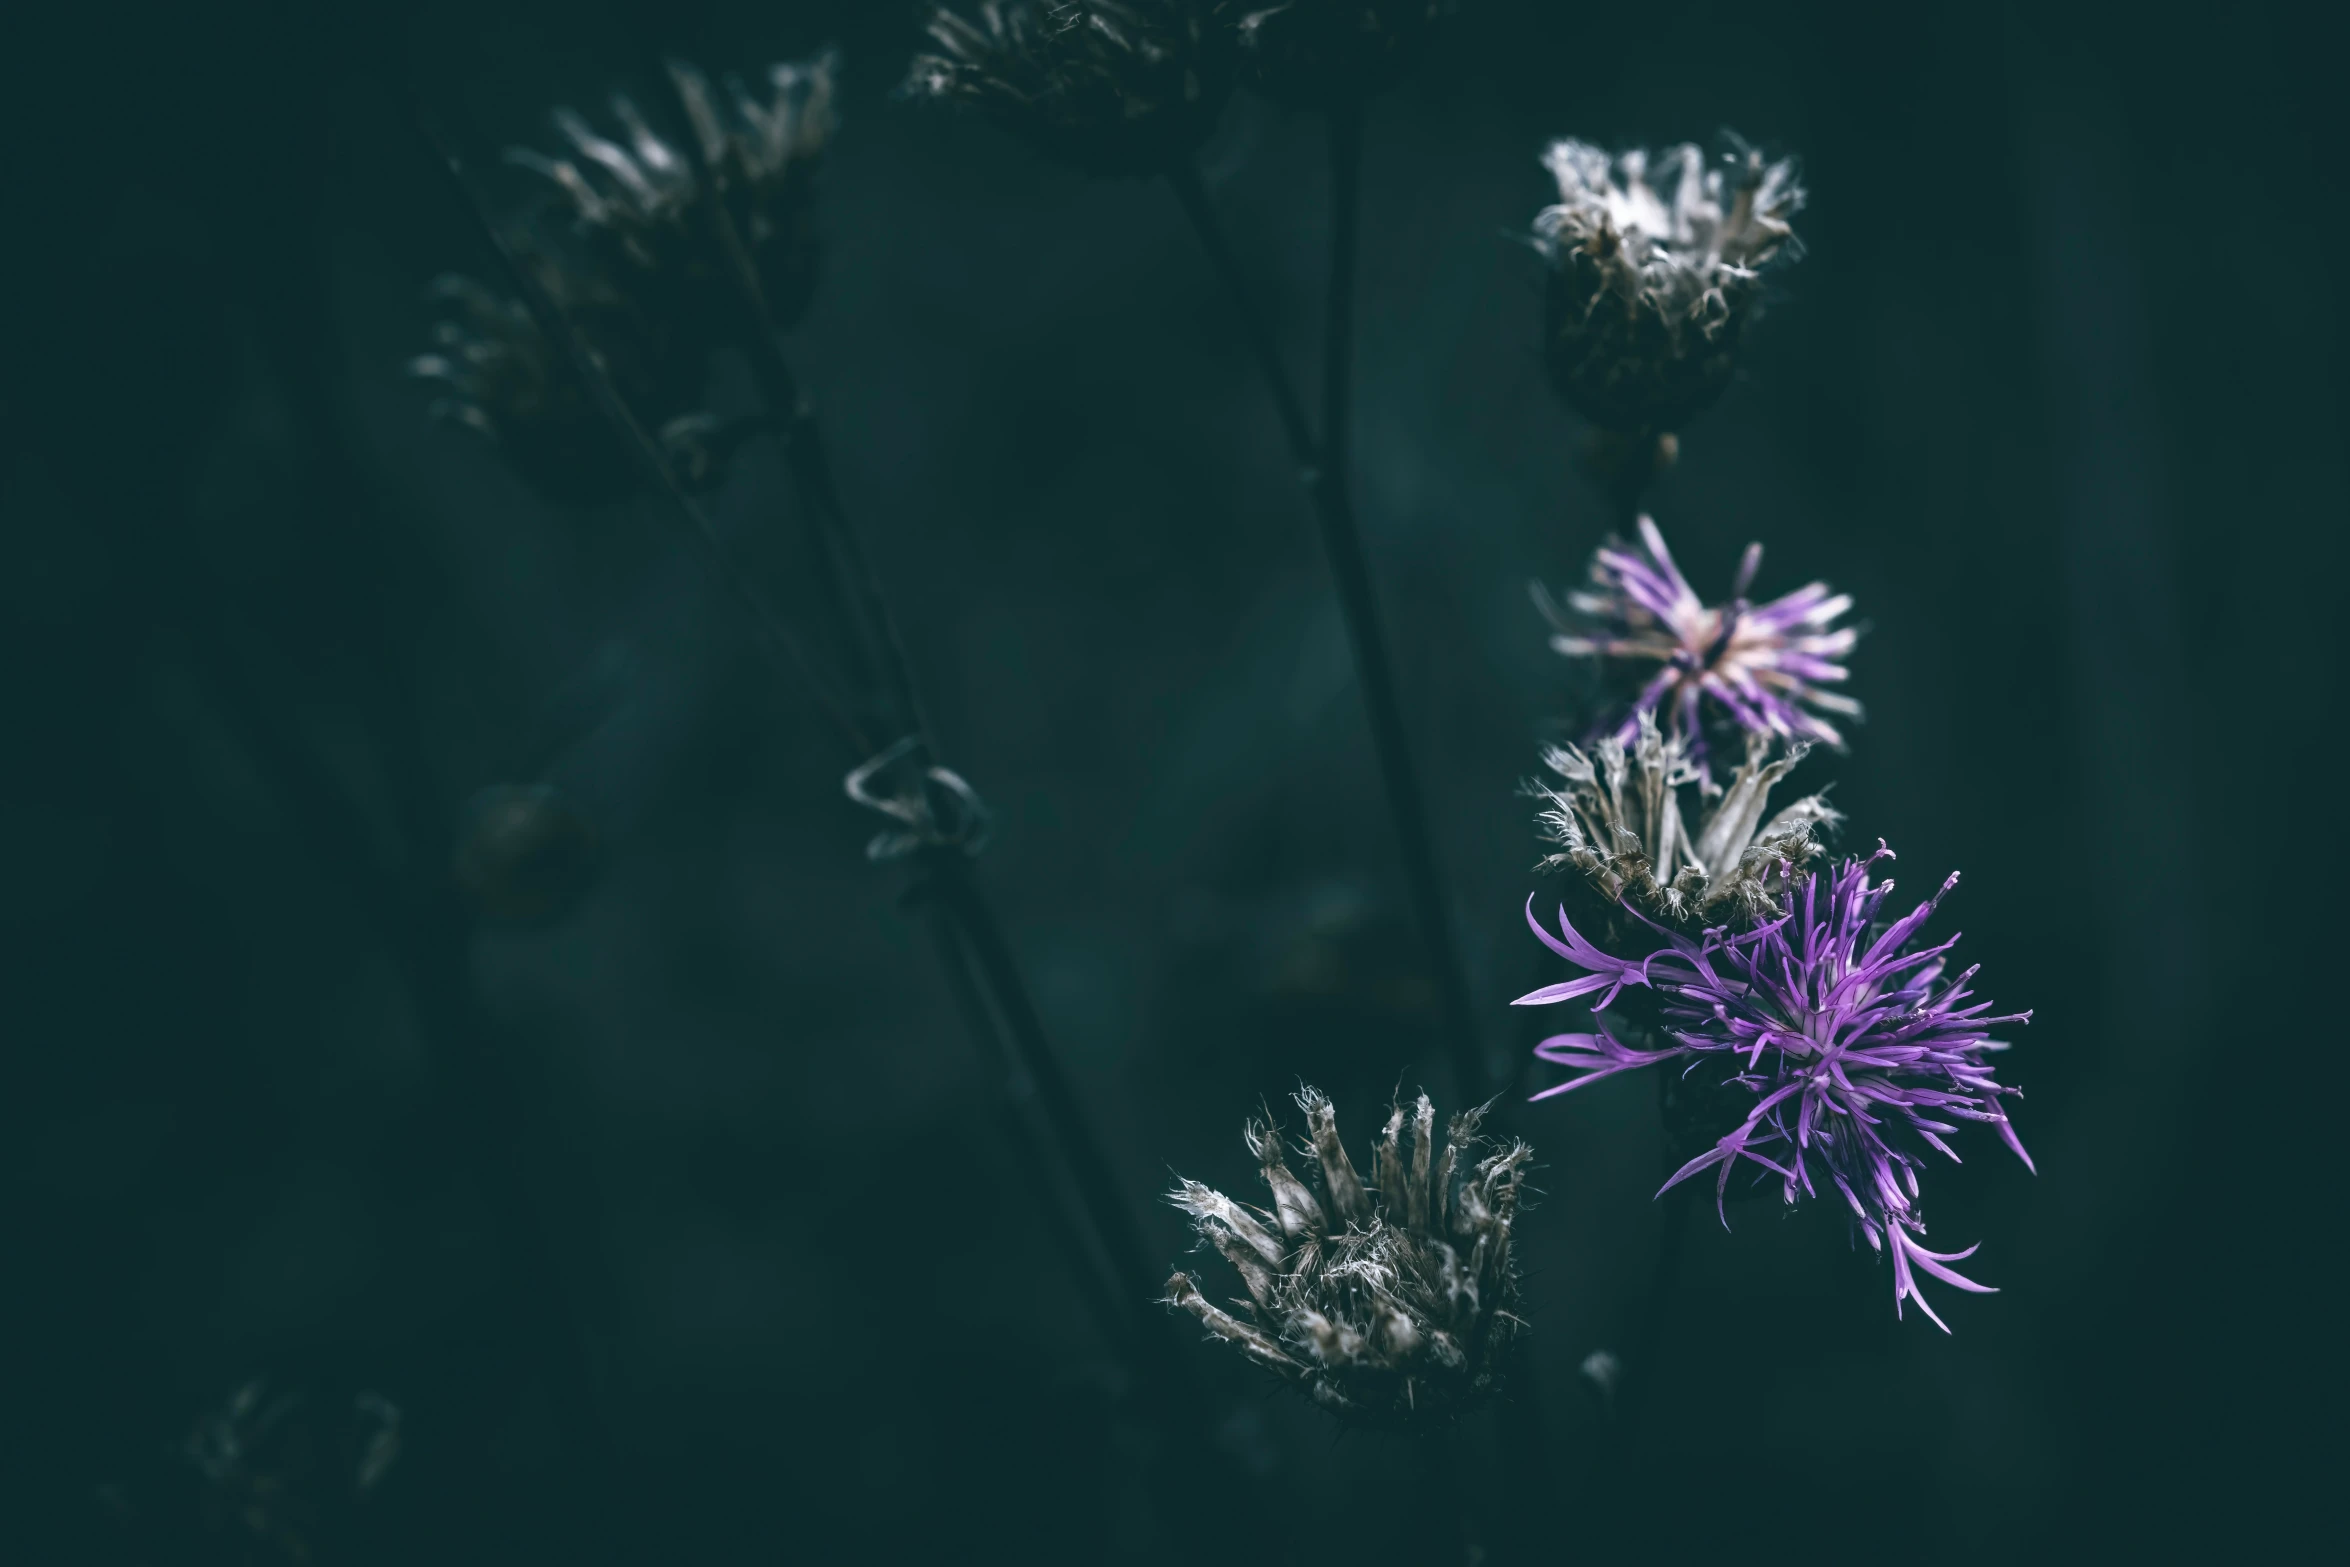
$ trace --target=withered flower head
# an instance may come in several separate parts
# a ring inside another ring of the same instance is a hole
[[[1520,1319],[1514,1313],[1518,1285],[1510,1252],[1512,1225],[1531,1149],[1520,1141],[1501,1148],[1479,1137],[1480,1109],[1454,1115],[1440,1151],[1429,1098],[1393,1110],[1375,1149],[1375,1187],[1365,1187],[1342,1147],[1329,1098],[1309,1087],[1296,1096],[1308,1119],[1310,1143],[1300,1150],[1319,1166],[1319,1195],[1289,1169],[1277,1127],[1251,1120],[1245,1134],[1272,1197],[1272,1212],[1249,1207],[1194,1181],[1183,1180],[1168,1200],[1191,1215],[1201,1237],[1230,1260],[1248,1291],[1241,1317],[1212,1304],[1187,1273],[1170,1278],[1166,1303],[1191,1311],[1214,1334],[1350,1421],[1386,1426],[1443,1423],[1492,1394]]]
[[[1653,154],[1637,149],[1614,155],[1582,141],[1560,140],[1548,148],[1543,161],[1558,181],[1560,200],[1535,218],[1534,243],[1548,263],[1545,355],[1554,385],[1569,404],[1599,425],[1629,431],[1672,431],[1716,400],[1729,382],[1742,333],[1759,306],[1763,268],[1800,252],[1788,221],[1805,199],[1792,160],[1769,162],[1742,143],[1713,167],[1691,143]]]
[[[769,314],[778,326],[789,327],[803,314],[813,290],[818,249],[813,219],[813,177],[837,125],[833,92],[839,57],[830,51],[807,62],[773,64],[757,93],[730,77],[721,93],[691,64],[670,62],[669,77],[695,139],[692,153],[660,135],[627,96],[614,96],[610,106],[620,139],[609,138],[568,107],[555,110],[554,121],[570,148],[552,158],[532,149],[510,149],[508,160],[551,181],[566,200],[578,235],[615,283],[669,321],[700,326],[732,282],[711,203],[716,198],[748,254]]]
[[[120,1520],[132,1530],[142,1559],[176,1559],[198,1537],[223,1544],[226,1560],[287,1566],[350,1558],[365,1527],[364,1506],[377,1492],[400,1453],[400,1410],[379,1395],[362,1391],[348,1401],[314,1397],[254,1380],[197,1422],[179,1452],[183,1463],[170,1483],[142,1484],[119,1494]]]
[[[1799,743],[1781,748],[1768,734],[1749,734],[1745,762],[1734,770],[1726,788],[1714,787],[1690,758],[1682,738],[1661,733],[1652,714],[1642,711],[1632,747],[1610,734],[1588,754],[1572,745],[1549,748],[1543,759],[1559,782],[1533,781],[1526,788],[1546,806],[1536,818],[1544,839],[1558,847],[1541,863],[1582,877],[1604,901],[1623,905],[1665,925],[1686,928],[1754,923],[1775,916],[1796,876],[1823,851],[1818,835],[1842,819],[1819,794],[1806,796],[1765,819],[1770,792],[1801,761],[1809,748]],[[1695,811],[1685,813],[1684,802],[1693,791]]]
[[[408,361],[409,373],[442,387],[429,409],[434,416],[464,425],[497,444],[523,475],[558,500],[589,501],[625,491],[635,480],[625,455],[562,344],[551,340],[522,300],[499,294],[471,278],[452,275],[436,280],[430,293],[443,314],[433,327],[431,350]],[[646,423],[660,427],[689,413],[702,383],[702,356],[687,352],[675,334],[589,270],[563,265],[537,251],[522,251],[519,257],[596,352],[622,396]]]
[[[986,0],[967,15],[943,4],[930,8],[925,26],[934,50],[916,57],[902,91],[909,97],[967,105],[1059,161],[1098,175],[1160,175],[1188,161],[1212,130],[1230,91],[1238,44],[1232,17],[1239,0]]]
[[[1394,84],[1422,58],[1435,33],[1458,10],[1458,0],[1288,0],[1252,11],[1239,22],[1249,80],[1269,96],[1286,103],[1317,106],[1367,96]]]

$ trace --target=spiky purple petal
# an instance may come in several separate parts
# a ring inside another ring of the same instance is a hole
[[[1989,1057],[2005,1047],[1986,1032],[1994,1025],[2029,1022],[2030,1012],[1996,1015],[1971,996],[1976,966],[1950,977],[1945,960],[1958,938],[1919,947],[1917,936],[1958,877],[1903,916],[1886,917],[1893,882],[1870,883],[1871,867],[1892,853],[1881,845],[1875,855],[1848,860],[1830,880],[1815,872],[1790,896],[1786,916],[1741,933],[1714,928],[1695,941],[1655,927],[1666,945],[1638,960],[1614,957],[1579,935],[1562,911],[1556,938],[1527,915],[1543,942],[1586,974],[1520,998],[1521,1004],[1542,1004],[1605,992],[1593,1011],[1603,1011],[1629,986],[1646,987],[1660,998],[1665,1045],[1643,1051],[1607,1032],[1556,1035],[1536,1048],[1538,1057],[1580,1075],[1535,1097],[1548,1097],[1601,1078],[1676,1059],[1721,1061],[1727,1083],[1751,1092],[1755,1102],[1743,1120],[1671,1176],[1665,1190],[1712,1169],[1724,1223],[1728,1180],[1741,1160],[1777,1175],[1788,1204],[1831,1185],[1850,1205],[1865,1236],[1893,1264],[1896,1312],[1910,1300],[1947,1331],[1918,1290],[1919,1274],[1971,1292],[1993,1292],[1949,1267],[1974,1252],[1936,1253],[1924,1248],[1917,1173],[1927,1150],[1958,1160],[1947,1139],[1961,1121],[1990,1123],[2028,1169],[2033,1167],[2001,1104],[2019,1091],[1995,1082]]]

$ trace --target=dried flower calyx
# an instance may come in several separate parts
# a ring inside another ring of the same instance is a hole
[[[1458,0],[1288,0],[1251,11],[1239,22],[1249,81],[1270,96],[1287,103],[1321,105],[1364,97],[1392,85],[1418,63],[1438,32],[1458,9]]]
[[[1518,1327],[1511,1232],[1531,1148],[1519,1141],[1502,1147],[1479,1137],[1480,1109],[1454,1115],[1439,1148],[1432,1105],[1423,1093],[1410,1108],[1395,1107],[1375,1148],[1374,1185],[1366,1187],[1344,1152],[1328,1097],[1309,1087],[1297,1095],[1311,1134],[1305,1149],[1320,1177],[1318,1193],[1289,1169],[1277,1128],[1251,1120],[1245,1134],[1274,1202],[1270,1212],[1248,1207],[1195,1181],[1184,1180],[1169,1197],[1240,1274],[1248,1293],[1240,1316],[1212,1304],[1189,1274],[1177,1272],[1168,1283],[1167,1303],[1190,1311],[1214,1334],[1339,1414],[1364,1424],[1401,1425],[1445,1422],[1494,1392],[1508,1347]]]
[[[969,11],[934,5],[926,19],[933,50],[916,57],[902,91],[910,97],[965,105],[1027,140],[1049,157],[1095,174],[1161,175],[1186,163],[1212,131],[1230,91],[1237,56],[1236,0],[988,0]]]
[[[1742,143],[1710,167],[1699,148],[1686,143],[1652,155],[1637,149],[1614,155],[1582,141],[1553,142],[1542,160],[1557,180],[1561,200],[1536,216],[1533,241],[1548,263],[1545,358],[1555,387],[1570,405],[1601,426],[1634,431],[1674,431],[1717,399],[1729,382],[1742,333],[1760,305],[1763,269],[1800,253],[1788,221],[1804,201],[1793,160],[1769,161]]]
[[[1760,921],[1776,915],[1794,878],[1822,852],[1820,833],[1841,819],[1820,793],[1801,798],[1765,819],[1771,791],[1807,754],[1802,743],[1780,749],[1768,735],[1750,734],[1745,759],[1724,787],[1714,787],[1689,757],[1685,741],[1660,732],[1652,713],[1638,713],[1635,743],[1629,748],[1611,734],[1587,753],[1572,745],[1547,749],[1543,760],[1558,780],[1529,782],[1527,791],[1545,804],[1536,821],[1545,840],[1556,846],[1542,866],[1579,875],[1604,899],[1681,929]],[[1696,810],[1683,809],[1693,790]]]

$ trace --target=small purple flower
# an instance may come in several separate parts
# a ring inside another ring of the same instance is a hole
[[[1652,518],[1640,517],[1641,548],[1603,545],[1590,561],[1588,589],[1570,592],[1563,609],[1538,587],[1536,602],[1557,629],[1551,646],[1563,655],[1659,664],[1613,732],[1619,743],[1633,742],[1641,713],[1657,713],[1669,733],[1690,741],[1693,754],[1701,753],[1707,699],[1743,731],[1842,746],[1842,735],[1821,713],[1858,717],[1862,709],[1851,697],[1821,688],[1849,678],[1840,661],[1857,642],[1857,629],[1833,624],[1851,609],[1852,600],[1817,581],[1760,606],[1745,599],[1761,561],[1762,545],[1748,545],[1726,605],[1708,607],[1686,583]]]
[[[1780,1177],[1785,1202],[1816,1195],[1822,1177],[1841,1193],[1873,1248],[1892,1256],[1896,1309],[1910,1299],[1948,1331],[1919,1291],[1918,1272],[1974,1293],[1993,1292],[1950,1268],[1977,1248],[1944,1255],[1925,1249],[1917,1170],[1927,1147],[1958,1161],[1946,1139],[1961,1121],[1989,1122],[2029,1169],[2032,1164],[2000,1103],[2020,1091],[1994,1082],[1989,1054],[2008,1048],[1985,1031],[1993,1025],[2028,1022],[2031,1013],[1988,1016],[1990,1002],[1968,1003],[1976,966],[1946,979],[1946,958],[1958,938],[1915,949],[1912,940],[1959,878],[1954,872],[1934,898],[1889,924],[1880,917],[1894,883],[1869,884],[1869,868],[1892,853],[1881,844],[1875,856],[1849,859],[1825,890],[1815,872],[1779,919],[1742,933],[1711,929],[1696,941],[1656,927],[1669,945],[1637,960],[1618,959],[1589,943],[1560,915],[1561,940],[1527,916],[1543,943],[1587,973],[1520,998],[1518,1004],[1546,1004],[1597,994],[1593,1012],[1605,1011],[1629,988],[1646,988],[1658,998],[1667,1046],[1638,1050],[1606,1031],[1550,1037],[1536,1048],[1539,1058],[1585,1074],[1534,1096],[1548,1097],[1618,1073],[1677,1059],[1720,1062],[1726,1084],[1756,1098],[1746,1118],[1665,1182],[1664,1190],[1716,1166],[1718,1212],[1735,1162],[1743,1158]]]

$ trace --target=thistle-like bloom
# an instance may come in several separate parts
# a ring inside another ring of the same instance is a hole
[[[1392,1426],[1445,1422],[1493,1392],[1519,1320],[1510,1247],[1514,1216],[1531,1150],[1522,1141],[1498,1148],[1478,1136],[1481,1110],[1455,1114],[1439,1150],[1431,1102],[1423,1093],[1410,1110],[1395,1107],[1375,1148],[1375,1189],[1365,1187],[1343,1148],[1328,1097],[1308,1087],[1298,1094],[1321,1178],[1319,1196],[1288,1169],[1277,1128],[1251,1120],[1245,1134],[1273,1200],[1273,1212],[1250,1208],[1197,1182],[1183,1180],[1168,1200],[1191,1215],[1202,1239],[1228,1258],[1248,1290],[1244,1318],[1213,1305],[1187,1273],[1170,1278],[1166,1303],[1191,1311],[1213,1333],[1339,1414],[1360,1423]]]
[[[1749,734],[1746,759],[1725,788],[1714,788],[1690,758],[1684,740],[1661,733],[1651,712],[1636,713],[1637,737],[1631,748],[1610,734],[1588,754],[1571,745],[1547,749],[1543,759],[1560,783],[1531,782],[1527,791],[1545,804],[1536,820],[1545,840],[1557,846],[1542,866],[1577,873],[1603,899],[1677,928],[1756,923],[1777,913],[1794,878],[1823,851],[1818,834],[1842,819],[1818,793],[1796,801],[1765,820],[1771,790],[1802,760],[1808,747],[1794,743],[1775,758],[1771,736]],[[1699,825],[1693,836],[1682,803],[1695,790]]]
[[[1958,1160],[1947,1140],[1961,1121],[1988,1122],[2028,1169],[2032,1165],[2001,1104],[2019,1091],[1995,1082],[1989,1056],[2008,1047],[1987,1033],[1996,1025],[2029,1022],[2030,1012],[1989,1016],[1990,1003],[1969,1001],[1976,966],[1950,978],[1945,965],[1957,936],[1927,948],[1916,944],[1919,931],[1959,878],[1953,874],[1933,898],[1897,920],[1884,918],[1892,881],[1870,885],[1869,869],[1892,854],[1881,845],[1868,859],[1852,858],[1829,881],[1811,874],[1782,917],[1743,933],[1712,929],[1696,940],[1659,929],[1669,945],[1636,960],[1617,958],[1586,941],[1561,912],[1559,938],[1527,916],[1543,943],[1586,973],[1521,997],[1518,1004],[1549,1004],[1598,993],[1592,1011],[1602,1014],[1629,989],[1654,993],[1666,1042],[1646,1050],[1622,1043],[1607,1029],[1554,1036],[1536,1048],[1539,1058],[1584,1074],[1535,1096],[1548,1097],[1621,1072],[1678,1060],[1689,1074],[1710,1068],[1726,1091],[1752,1095],[1749,1113],[1665,1182],[1665,1189],[1715,1167],[1718,1210],[1740,1159],[1778,1177],[1789,1205],[1830,1186],[1845,1199],[1871,1246],[1891,1258],[1896,1309],[1910,1299],[1947,1331],[1919,1290],[1919,1273],[1977,1294],[1992,1292],[1952,1268],[1977,1248],[1942,1255],[1925,1248],[1918,1171],[1928,1149]]]
[[[1686,740],[1694,757],[1704,760],[1706,717],[1723,716],[1747,733],[1842,746],[1842,735],[1821,713],[1859,718],[1859,703],[1821,687],[1846,680],[1850,672],[1839,662],[1857,642],[1857,629],[1834,624],[1851,609],[1852,600],[1817,581],[1758,606],[1745,599],[1760,564],[1763,547],[1749,544],[1725,605],[1708,606],[1697,596],[1677,567],[1652,519],[1640,517],[1638,550],[1613,541],[1597,550],[1588,568],[1588,587],[1568,593],[1563,608],[1537,585],[1534,600],[1556,629],[1550,645],[1563,655],[1656,665],[1613,734],[1623,744],[1635,739],[1642,714],[1661,714],[1666,733]]]
[[[818,249],[813,220],[813,178],[837,126],[833,95],[838,56],[828,52],[810,61],[772,65],[760,94],[730,78],[722,95],[693,65],[672,61],[668,74],[694,134],[699,158],[658,134],[628,97],[616,95],[610,105],[623,139],[608,138],[567,107],[555,110],[554,122],[571,148],[567,156],[549,157],[531,149],[510,149],[508,160],[550,180],[566,199],[577,232],[614,283],[665,319],[703,334],[724,319],[709,308],[733,283],[730,263],[713,223],[712,199],[720,202],[746,252],[767,311],[779,327],[794,325],[812,296]]]
[[[1239,21],[1250,81],[1269,96],[1286,103],[1316,105],[1364,97],[1392,85],[1423,57],[1437,30],[1458,10],[1458,0],[1288,0],[1250,12]]]
[[[1716,400],[1729,382],[1741,334],[1759,304],[1763,268],[1800,253],[1788,221],[1805,199],[1792,160],[1769,162],[1742,144],[1715,168],[1689,143],[1653,155],[1636,149],[1615,155],[1578,140],[1553,142],[1542,160],[1558,181],[1561,200],[1536,216],[1533,242],[1549,263],[1545,354],[1554,385],[1570,405],[1601,426],[1633,431],[1672,431]]]
[[[968,105],[1059,161],[1098,175],[1160,175],[1185,164],[1212,131],[1230,91],[1237,52],[1233,0],[985,0],[970,17],[942,4],[929,11],[926,28],[935,50],[916,57],[902,91],[908,97]]]

